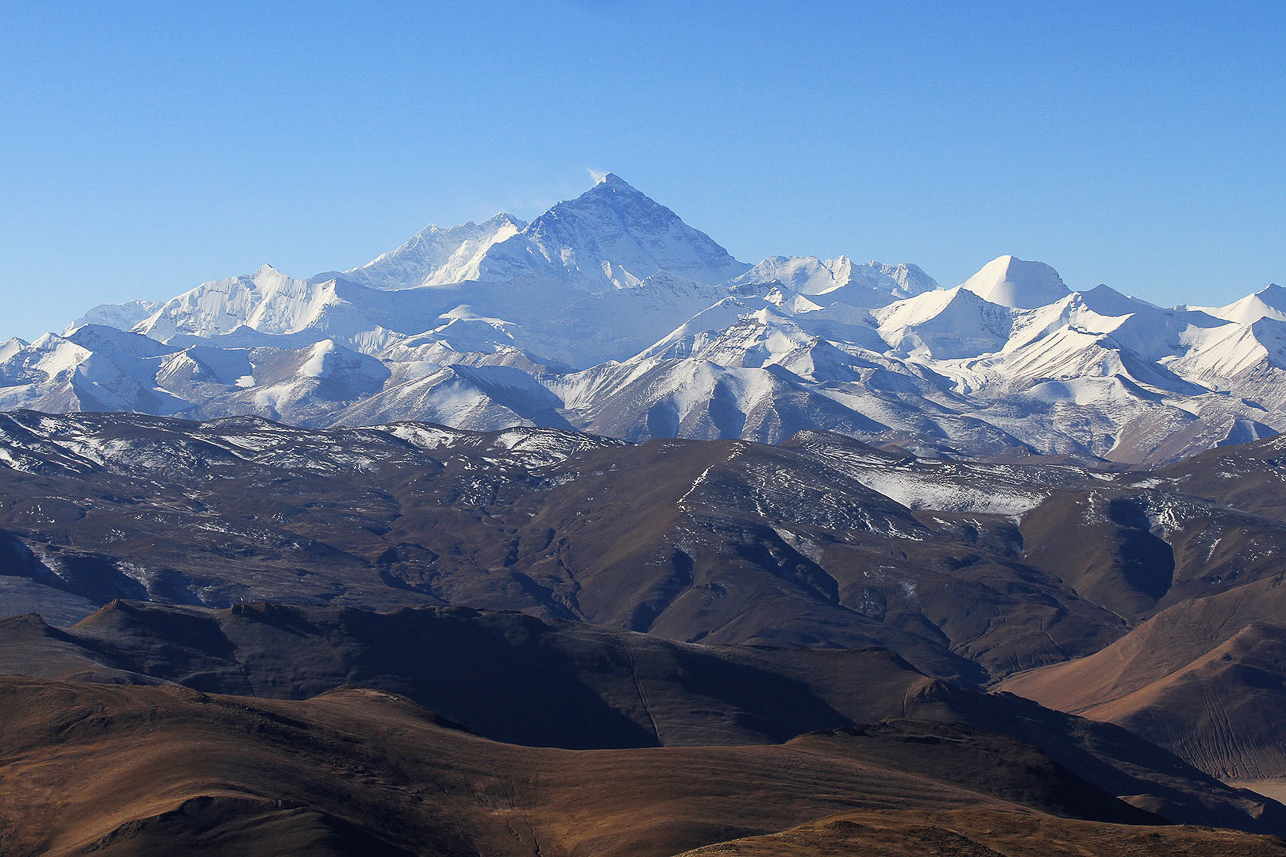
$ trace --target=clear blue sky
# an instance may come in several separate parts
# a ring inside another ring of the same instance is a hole
[[[527,219],[590,186],[589,169],[614,171],[749,262],[774,253],[916,262],[948,287],[1002,252],[1051,263],[1074,289],[1104,282],[1159,303],[1222,303],[1286,276],[1286,3],[698,3],[543,0],[412,4],[89,2],[54,4],[10,0],[0,6],[0,279],[3,303],[0,339],[56,329],[99,302],[169,297],[206,280],[251,271],[264,261],[297,276],[358,265],[401,242],[425,224],[483,219],[502,209]]]

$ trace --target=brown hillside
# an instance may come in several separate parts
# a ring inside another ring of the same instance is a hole
[[[0,678],[0,708],[15,714],[0,723],[0,839],[5,854],[234,854],[611,855],[666,855],[730,839],[772,833],[844,812],[874,811],[896,820],[922,819],[927,812],[970,810],[1048,817],[1146,818],[1011,739],[958,727],[892,723],[865,733],[817,734],[786,745],[608,751],[573,751],[506,746],[443,726],[427,711],[384,691],[339,690],[307,701],[272,701],[204,694],[187,689],[100,685]],[[1248,837],[1231,839],[1257,848],[1264,840]],[[1163,843],[1170,828],[1155,832]]]

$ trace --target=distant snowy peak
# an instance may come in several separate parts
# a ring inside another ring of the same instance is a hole
[[[1263,289],[1226,306],[1214,308],[1194,307],[1216,317],[1240,324],[1251,324],[1265,318],[1281,321],[1286,320],[1286,289],[1276,284],[1270,284]]]
[[[91,309],[74,321],[65,329],[65,333],[87,324],[102,324],[122,330],[127,330],[151,315],[162,306],[162,301],[152,300],[133,300],[120,304],[101,304]]]
[[[1055,270],[1044,263],[1023,261],[1008,254],[992,260],[964,283],[963,288],[974,293],[991,303],[1013,308],[1032,309],[1059,301],[1069,293],[1069,289]]]
[[[939,288],[938,284],[918,267],[910,264],[889,265],[873,261],[855,265],[848,256],[825,260],[814,257],[792,257],[774,256],[763,260],[733,282],[737,284],[776,282],[797,293],[815,298],[819,304],[843,303],[862,308],[877,308],[899,300]]]
[[[558,203],[514,237],[491,247],[478,264],[480,279],[509,280],[531,275],[550,277],[589,292],[633,287],[661,270],[704,284],[722,283],[744,273],[750,266],[735,259],[704,233],[687,225],[672,211],[646,196],[615,175],[610,173],[577,199]]]
[[[163,342],[180,335],[207,337],[227,334],[243,327],[270,334],[289,334],[308,327],[319,318],[327,307],[338,303],[334,280],[319,282],[294,279],[265,264],[252,275],[207,282],[164,303],[150,316],[134,327],[133,331]]]
[[[763,260],[734,280],[735,284],[752,284],[776,282],[798,294],[810,295],[828,292],[846,283],[848,279],[848,271],[851,266],[850,260],[845,256],[829,260],[822,260],[815,256],[799,257],[772,256]]]
[[[1000,351],[1010,339],[1014,318],[1008,308],[987,300],[961,285],[953,289],[928,292],[875,311],[880,336],[897,352],[940,360],[972,357]]]
[[[1262,318],[1250,324],[1226,323],[1217,327],[1189,330],[1186,338],[1187,352],[1169,363],[1169,368],[1184,376],[1215,389],[1231,390],[1267,408],[1280,408],[1286,405],[1286,387],[1282,383],[1283,372],[1286,368],[1286,323],[1273,318]]]
[[[294,279],[267,265],[250,275],[207,282],[162,304],[143,302],[97,307],[58,336],[0,342],[0,409],[125,410],[202,418],[250,413],[304,426],[416,419],[487,429],[519,424],[571,427],[626,437],[735,437],[776,442],[801,429],[822,429],[951,456],[989,456],[1014,449],[1131,461],[1167,459],[1229,438],[1228,422],[1286,430],[1286,290],[1274,285],[1220,309],[1162,308],[1103,287],[1072,293],[1050,266],[1002,255],[961,285],[945,290],[915,265],[773,255],[752,268],[615,175],[609,174],[578,198],[557,204],[528,225],[508,215],[448,228],[429,226],[400,247],[351,272]]]
[[[491,247],[516,235],[528,224],[504,212],[480,224],[471,222],[447,228],[430,225],[395,250],[384,254],[363,266],[343,272],[344,278],[372,288],[389,290],[478,280],[480,262]],[[324,274],[312,279],[329,278]]]
[[[916,265],[907,263],[893,265],[870,261],[859,265],[850,266],[849,281],[843,291],[837,290],[834,294],[841,300],[852,305],[862,305],[855,302],[853,293],[862,290],[878,295],[888,292],[894,299],[903,299],[941,289],[937,282]]]
[[[1087,291],[1078,292],[1085,306],[1102,316],[1123,316],[1139,312],[1148,312],[1167,311],[1162,308],[1141,299],[1125,295],[1104,284],[1099,285]]]

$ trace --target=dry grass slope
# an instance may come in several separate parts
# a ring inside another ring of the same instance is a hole
[[[1036,853],[1000,848],[1000,842],[1081,836],[1088,845],[1082,854],[1129,854],[1123,843],[1152,841],[1158,848],[1210,841],[1231,847],[1222,854],[1282,854],[1281,841],[1231,832],[1070,821],[1065,796],[1046,776],[1023,776],[1024,766],[1049,763],[1020,756],[1004,777],[962,783],[960,774],[1008,751],[992,736],[955,729],[908,770],[895,763],[900,747],[922,748],[937,726],[891,724],[866,734],[816,734],[785,745],[588,751],[507,746],[443,726],[431,713],[389,693],[358,689],[339,690],[305,701],[272,701],[204,694],[184,688],[121,686],[0,678],[0,708],[16,715],[0,723],[0,841],[4,855],[303,854],[661,857],[733,840],[728,853],[820,854],[874,819],[886,832],[864,834],[863,847],[901,838],[902,853],[960,854],[961,826],[1009,854]],[[1022,794],[1059,816],[1012,800]]]

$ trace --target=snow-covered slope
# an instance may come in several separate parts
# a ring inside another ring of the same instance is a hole
[[[775,282],[796,293],[807,296],[820,306],[841,302],[854,307],[873,308],[940,288],[938,284],[917,266],[908,264],[890,265],[872,261],[856,265],[846,256],[823,261],[815,257],[786,257],[776,256],[767,258],[733,281],[733,285],[750,285]]]
[[[1001,350],[1008,340],[1013,324],[1013,316],[1006,308],[990,302],[961,286],[953,289],[926,293],[911,299],[895,303],[876,312],[881,336],[895,350],[910,355],[939,360],[975,356]]]
[[[674,212],[650,199],[611,172],[576,200],[558,203],[515,236],[490,248],[477,265],[482,279],[508,280],[527,275],[551,278],[588,291],[632,287],[661,270],[693,281],[709,284],[722,283],[745,272],[749,266],[736,260],[708,236],[684,223]]]
[[[1055,302],[1067,294],[1068,289],[1054,269],[1044,263],[1023,261],[1008,254],[992,260],[964,283],[962,287],[976,294],[989,302],[1008,307],[1031,309]]]
[[[101,304],[91,309],[74,321],[65,329],[65,333],[87,324],[99,324],[122,329],[128,329],[152,315],[162,306],[162,302],[154,300],[133,300],[120,304]]]
[[[327,309],[338,302],[333,281],[311,282],[292,278],[265,264],[250,276],[235,277],[206,283],[166,302],[150,316],[133,327],[134,331],[163,342],[184,334],[199,337],[209,337],[229,333],[244,327],[268,334],[287,334],[297,332],[315,324]]]
[[[1256,293],[1247,296],[1231,304],[1216,308],[1195,307],[1194,309],[1203,310],[1213,316],[1240,324],[1251,324],[1263,318],[1268,318],[1280,321],[1286,321],[1286,289],[1274,283]]]
[[[1168,363],[1169,368],[1197,383],[1247,399],[1271,411],[1286,409],[1286,322],[1266,315],[1248,324],[1229,323],[1225,325],[1188,331],[1186,340],[1190,347],[1186,352]]]
[[[380,256],[365,265],[342,273],[345,279],[378,289],[400,289],[426,285],[439,285],[480,279],[479,265],[493,245],[511,238],[526,228],[526,223],[503,212],[481,224],[471,222],[444,229],[432,224],[396,249]]]
[[[674,436],[782,441],[799,430],[819,428],[935,456],[1057,455],[1153,464],[1238,439],[1262,436],[1286,427],[1286,291],[1274,285],[1226,307],[1167,309],[1119,293],[1104,285],[1072,292],[1050,266],[1002,255],[956,288],[944,289],[915,265],[774,255],[751,267],[611,173],[578,198],[558,204],[527,225],[504,213],[482,224],[426,228],[400,247],[359,268],[299,280],[265,265],[253,274],[205,283],[163,303],[135,302],[97,307],[59,336],[0,343],[0,407],[56,411],[115,410],[207,417],[253,414],[307,426],[426,420],[477,430],[523,425],[584,429],[633,439]]]

